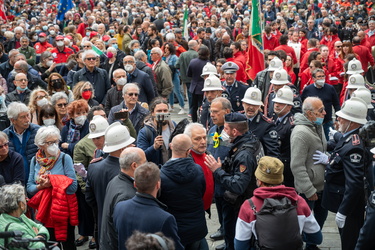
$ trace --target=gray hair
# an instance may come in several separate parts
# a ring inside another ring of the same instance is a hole
[[[126,75],[126,71],[124,69],[120,68],[119,68],[114,71],[113,72],[112,76],[113,74],[113,76],[119,72],[125,73]]]
[[[140,90],[137,84],[135,83],[129,83],[125,84],[125,85],[122,90],[122,94],[125,95],[127,93],[128,89],[132,87],[136,87],[138,91],[138,95],[140,92]]]
[[[167,33],[165,39],[166,37],[166,40],[167,42],[172,41],[176,40],[175,39],[175,35],[172,33]]]
[[[202,124],[198,123],[189,123],[185,128],[183,133],[186,135],[188,135],[191,139],[192,135],[192,131],[197,128],[205,131],[206,134],[206,130]]]
[[[24,33],[24,29],[23,28],[18,26],[18,28],[17,26],[14,30],[14,34],[15,33],[18,31],[22,31],[20,32]]]
[[[112,52],[112,53],[117,55],[117,49],[116,49],[113,47],[108,47],[107,50],[108,53],[109,51]]]
[[[163,52],[159,47],[155,47],[151,49],[152,54],[153,53],[156,53],[160,55],[161,56],[163,56]]]
[[[29,41],[29,38],[26,36],[22,36],[20,39],[20,41],[25,40]]]
[[[136,61],[142,61],[142,60],[146,55],[146,53],[142,50],[137,51],[134,55],[134,57]]]
[[[117,44],[117,39],[116,38],[112,38],[108,40],[108,43],[113,42],[111,41],[116,41]]]
[[[7,112],[7,115],[9,119],[17,119],[20,113],[27,112],[29,113],[30,112],[28,107],[23,103],[19,102],[13,102],[9,104]]]
[[[93,50],[88,50],[82,53],[82,60],[84,61],[86,59],[87,55],[91,54],[95,56],[95,57],[99,57],[99,55]]]
[[[124,57],[123,60],[124,61],[126,57],[130,57],[135,63],[135,57],[130,55],[128,55]]]
[[[42,61],[52,56],[52,53],[50,51],[46,51],[42,53],[40,57],[40,61]]]
[[[232,106],[230,101],[226,98],[222,97],[217,97],[211,102],[211,106],[214,103],[218,102],[222,104],[223,109],[227,109],[232,110]]]
[[[51,103],[54,107],[56,105],[57,101],[61,99],[65,99],[68,103],[69,100],[67,95],[63,92],[56,92],[56,93],[52,95],[51,99]]]
[[[5,185],[1,187],[0,188],[0,213],[6,213],[8,214],[18,209],[19,207],[19,202],[25,199],[26,196],[24,187],[20,184],[12,184],[8,185]]]
[[[323,69],[319,68],[318,68],[314,70],[312,74],[312,77],[316,78],[315,77],[318,72],[325,74],[325,71]]]
[[[2,140],[9,141],[7,134],[1,131],[0,132],[0,140]]]
[[[121,156],[119,159],[120,168],[124,170],[129,170],[131,167],[132,163],[134,163],[134,162],[138,165],[140,165],[142,160],[142,157],[137,151],[133,150],[135,151],[130,151]]]
[[[302,111],[305,116],[307,113],[307,111],[309,111],[313,110],[313,103],[316,101],[320,101],[322,100],[318,97],[307,97],[304,101],[302,107]]]
[[[134,44],[138,43],[140,46],[140,42],[137,40],[133,40],[129,43],[128,48],[131,49]]]
[[[60,141],[61,137],[60,134],[60,130],[55,126],[42,126],[37,132],[35,137],[34,144],[39,147],[45,144],[45,141],[47,137],[52,136],[56,136]]]

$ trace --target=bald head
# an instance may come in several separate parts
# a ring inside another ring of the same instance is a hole
[[[172,154],[172,158],[183,158],[187,157],[188,154],[190,149],[192,146],[192,142],[189,136],[184,134],[179,134],[174,137],[171,143]]]
[[[190,40],[188,43],[189,50],[190,49],[194,49],[195,50],[197,48],[198,44],[196,40]]]

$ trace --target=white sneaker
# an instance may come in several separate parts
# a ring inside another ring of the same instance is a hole
[[[168,103],[169,108],[169,112],[173,112],[174,110],[172,105],[171,107]]]
[[[182,107],[181,110],[177,113],[180,115],[182,115],[186,113],[186,112]]]

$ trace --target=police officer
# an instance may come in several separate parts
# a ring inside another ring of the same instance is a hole
[[[279,143],[280,147],[280,159],[284,165],[284,185],[290,187],[294,187],[294,178],[290,168],[291,153],[290,142],[290,138],[292,130],[294,127],[294,115],[292,111],[294,104],[293,100],[294,96],[293,92],[290,87],[284,86],[278,90],[276,96],[273,100],[274,111],[277,117],[275,118],[276,130],[278,134]]]
[[[224,80],[223,85],[225,89],[222,95],[224,97],[228,98],[230,101],[232,105],[233,110],[236,112],[243,112],[244,109],[241,103],[241,100],[244,96],[244,94],[248,86],[243,83],[236,80],[236,78],[237,72],[239,68],[237,64],[233,62],[227,62],[222,66],[221,70],[222,69],[224,73],[225,82]]]
[[[276,92],[277,94],[278,90],[287,85],[293,92],[293,103],[292,111],[290,111],[294,114],[302,111],[301,106],[301,99],[295,86],[296,85],[290,84],[290,83],[288,79],[288,75],[285,69],[281,68],[280,68],[274,72],[271,82],[272,84],[269,89],[268,92],[269,93],[266,98],[264,111],[266,112],[266,116],[272,119],[277,118],[277,114],[274,111],[273,99],[276,97]]]
[[[221,82],[217,73],[216,67],[210,63],[207,63],[203,68],[202,72],[201,77],[205,79],[204,86],[202,90],[204,93],[204,98],[202,102],[202,105],[200,109],[200,114],[199,121],[208,131],[212,125],[212,124],[209,111],[210,105],[213,99],[222,95],[223,89],[221,85]]]
[[[367,105],[368,110],[366,119],[369,121],[375,121],[375,108],[374,110],[375,103],[371,101],[371,91],[365,87],[360,87],[352,93],[352,97],[358,97],[365,101]]]
[[[248,119],[249,126],[249,130],[257,136],[264,147],[265,155],[274,157],[279,158],[279,149],[278,136],[274,122],[270,119],[263,115],[260,109],[263,104],[261,100],[261,91],[257,88],[251,87],[247,89],[243,99],[242,98],[242,103],[244,107],[245,114]]]
[[[340,111],[336,112],[338,119],[338,130],[342,135],[333,151],[329,160],[323,154],[319,161],[320,162],[330,163],[326,166],[325,183],[322,205],[330,211],[336,213],[336,223],[339,229],[341,239],[342,249],[354,249],[362,226],[364,221],[365,203],[365,174],[371,163],[371,156],[369,152],[365,147],[363,140],[358,135],[360,128],[366,123],[367,105],[363,100],[357,97],[353,97],[344,103]]]
[[[248,123],[245,115],[237,113],[225,114],[224,132],[221,133],[221,136],[224,141],[229,141],[233,144],[226,159],[221,163],[220,157],[217,162],[212,155],[207,155],[205,162],[214,174],[215,181],[219,182],[225,189],[223,205],[223,221],[225,236],[226,249],[234,250],[234,244],[235,226],[240,207],[244,200],[251,197],[256,186],[256,179],[254,175],[258,160],[264,155],[262,147],[258,140],[248,129]]]
[[[370,196],[368,200],[366,211],[366,218],[363,226],[360,232],[360,234],[356,245],[355,250],[370,250],[375,249],[375,242],[373,238],[375,234],[375,192],[373,191]]]

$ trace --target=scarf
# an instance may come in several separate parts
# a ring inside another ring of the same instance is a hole
[[[72,143],[76,142],[80,140],[80,129],[83,127],[80,125],[76,125],[73,123],[73,119],[72,121],[71,119],[68,132],[67,143]]]
[[[36,154],[36,160],[40,166],[40,171],[39,169],[38,176],[40,177],[42,175],[46,174],[47,171],[51,170],[54,166],[60,154],[56,157],[55,156],[49,157],[47,158],[44,154],[42,150],[40,148]],[[39,178],[37,180],[37,183],[39,183]]]

